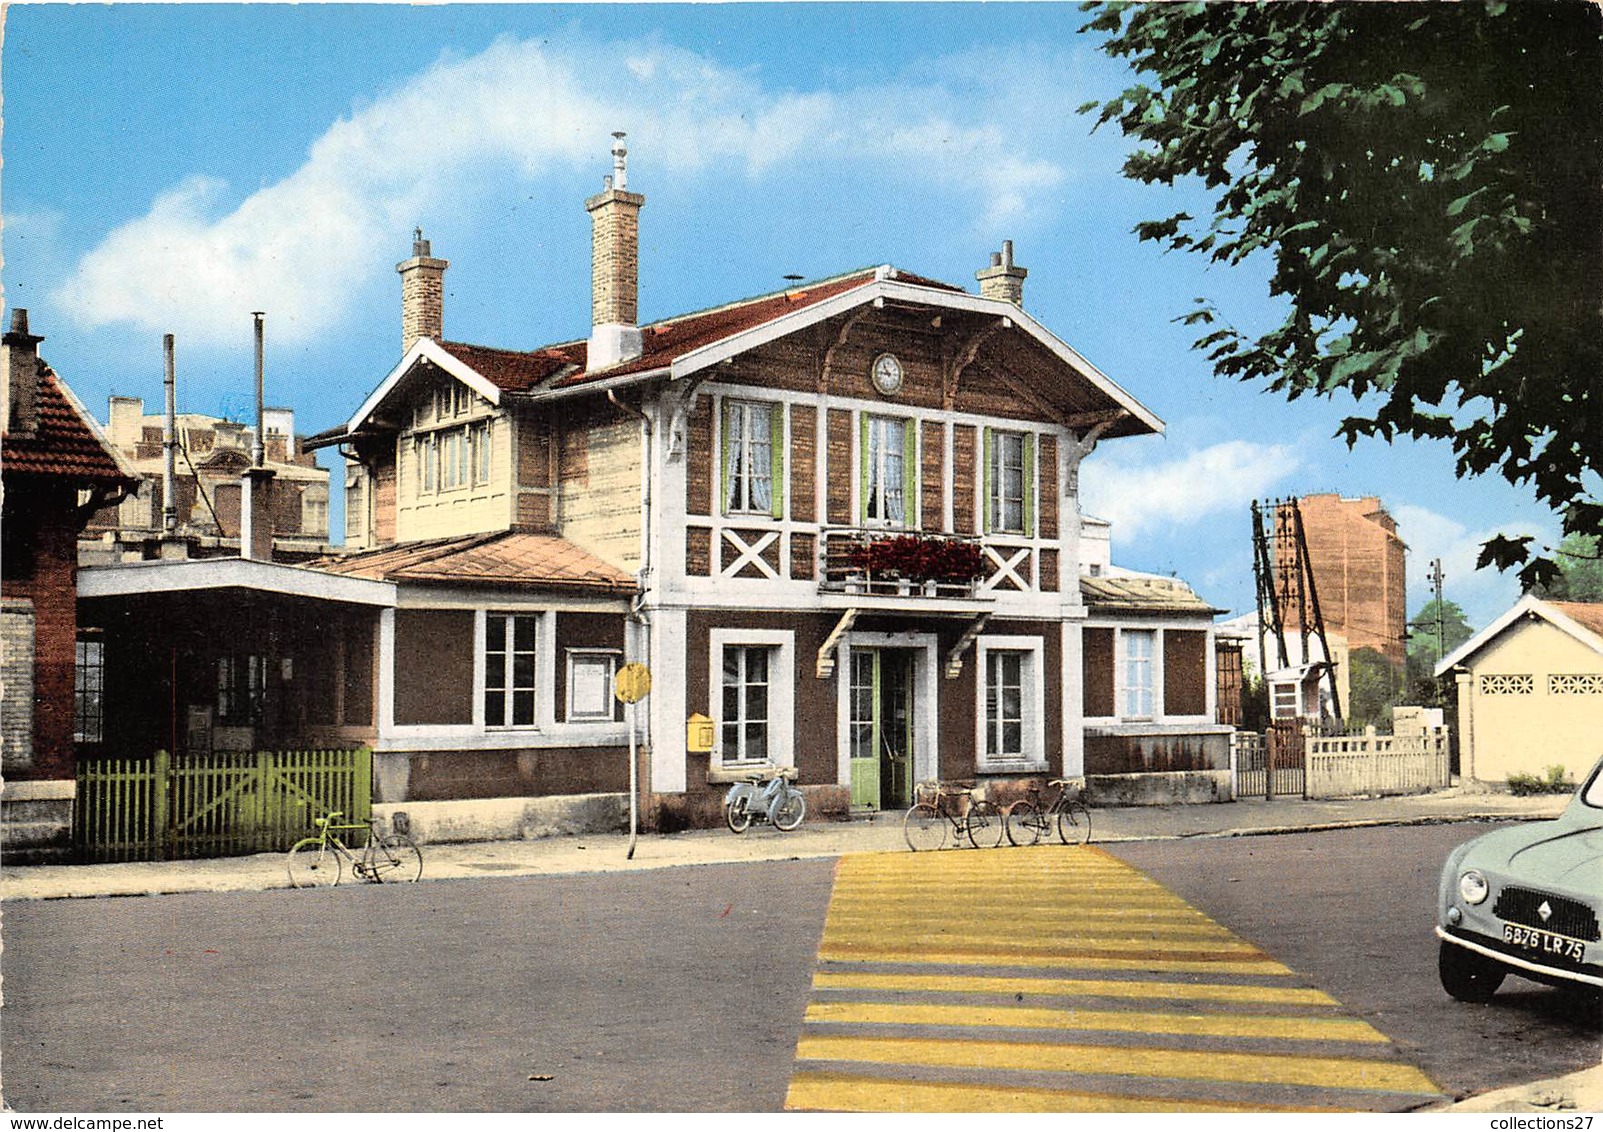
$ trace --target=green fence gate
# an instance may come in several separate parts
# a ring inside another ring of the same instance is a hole
[[[337,810],[355,822],[365,821],[371,812],[371,750],[365,749],[238,753],[170,757],[165,751],[146,758],[92,760],[78,765],[73,837],[80,859],[93,862],[202,858],[282,850],[312,831],[313,818]]]

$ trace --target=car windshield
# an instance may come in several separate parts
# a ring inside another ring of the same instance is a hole
[[[1582,800],[1584,804],[1592,808],[1603,809],[1603,760],[1594,767],[1590,778],[1582,793]]]

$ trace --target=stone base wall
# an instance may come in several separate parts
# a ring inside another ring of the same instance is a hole
[[[65,861],[71,856],[72,826],[76,786],[73,780],[13,781],[0,784],[0,854],[9,864],[32,864]]]
[[[1231,773],[1227,770],[1198,771],[1088,776],[1086,781],[1087,799],[1091,806],[1122,806],[1192,804],[1234,801]]]

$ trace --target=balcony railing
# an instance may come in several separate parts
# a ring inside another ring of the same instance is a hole
[[[819,583],[820,591],[869,595],[938,598],[976,598],[985,567],[979,540],[959,537],[855,528],[837,528],[824,531],[821,545]]]

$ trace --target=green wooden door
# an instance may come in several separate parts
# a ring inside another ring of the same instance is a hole
[[[855,808],[876,810],[880,808],[879,711],[879,654],[877,650],[851,649],[850,720],[849,725],[851,805]]]
[[[850,709],[849,727],[851,804],[855,808],[875,810],[904,808],[910,804],[913,722],[912,655],[902,650],[855,649],[851,650]]]

